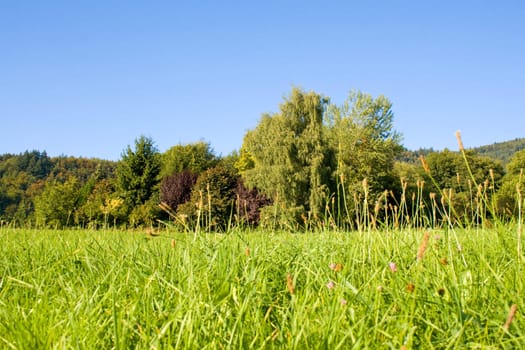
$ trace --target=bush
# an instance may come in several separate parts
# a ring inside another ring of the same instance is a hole
[[[168,176],[163,179],[160,186],[160,198],[161,202],[169,206],[170,210],[176,211],[179,205],[185,203],[190,199],[192,187],[194,186],[197,180],[198,175],[186,170],[185,171]]]
[[[236,214],[238,222],[242,224],[247,224],[251,226],[258,226],[260,219],[260,212],[262,208],[271,204],[271,200],[263,194],[259,192],[256,188],[250,189],[244,186],[243,180],[239,178],[235,192],[236,196]]]
[[[178,207],[177,213],[191,222],[196,222],[198,227],[204,227],[210,230],[214,230],[219,231],[227,229],[233,215],[235,207],[235,190],[237,186],[237,177],[232,170],[218,166],[207,170],[200,175],[192,189],[189,201]]]

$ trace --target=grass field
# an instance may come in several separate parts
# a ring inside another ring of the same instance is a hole
[[[111,349],[149,348],[208,349],[286,348],[291,349],[384,348],[388,349],[525,348],[525,323],[521,314],[524,309],[525,265],[523,258],[518,258],[515,226],[481,230],[406,231],[296,234],[265,232],[193,235],[166,231],[154,238],[140,232],[96,231],[75,230],[67,231],[17,230],[3,227],[0,231],[0,349],[68,348]]]

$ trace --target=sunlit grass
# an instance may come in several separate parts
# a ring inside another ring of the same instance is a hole
[[[47,348],[288,348],[392,348],[519,348],[525,346],[525,326],[521,313],[524,308],[524,262],[517,257],[515,226],[483,230],[431,230],[425,249],[421,252],[425,231],[412,230],[298,234],[265,232],[193,235],[166,231],[154,238],[138,232],[57,231],[19,230],[3,228],[0,232],[0,348],[26,349]],[[517,313],[510,323],[506,325],[511,308],[516,303]]]

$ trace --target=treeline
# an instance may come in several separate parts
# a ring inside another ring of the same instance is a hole
[[[400,134],[393,129],[393,114],[390,101],[383,96],[376,97],[353,91],[342,105],[336,105],[320,94],[295,89],[279,106],[279,112],[263,115],[257,127],[247,132],[240,150],[224,157],[215,154],[210,144],[203,142],[174,146],[161,154],[152,139],[142,136],[124,150],[119,161],[65,157],[49,157],[45,152],[31,151],[16,155],[7,154],[0,156],[0,218],[3,224],[38,227],[64,227],[71,226],[91,228],[171,225],[186,230],[225,231],[233,227],[257,227],[288,229],[321,229],[325,228],[360,229],[364,227],[407,226],[479,225],[497,217],[506,220],[516,217],[523,199],[522,170],[525,166],[525,151],[515,152],[505,169],[501,161],[483,156],[470,149],[461,152],[424,150],[409,152],[402,147]]]
[[[495,143],[490,145],[481,146],[479,147],[473,148],[473,151],[481,155],[501,160],[505,165],[509,162],[515,153],[525,149],[525,138],[516,138],[518,139],[508,141]]]

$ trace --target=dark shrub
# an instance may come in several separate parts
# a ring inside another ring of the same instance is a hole
[[[190,199],[191,191],[197,180],[198,175],[186,170],[166,177],[162,180],[160,190],[160,201],[168,205],[173,211],[176,211],[178,206],[186,202]]]
[[[256,226],[259,224],[260,216],[260,209],[265,206],[269,205],[273,202],[255,188],[249,189],[244,186],[243,180],[239,178],[235,192],[236,194],[237,218],[241,223],[245,223],[251,226]]]

